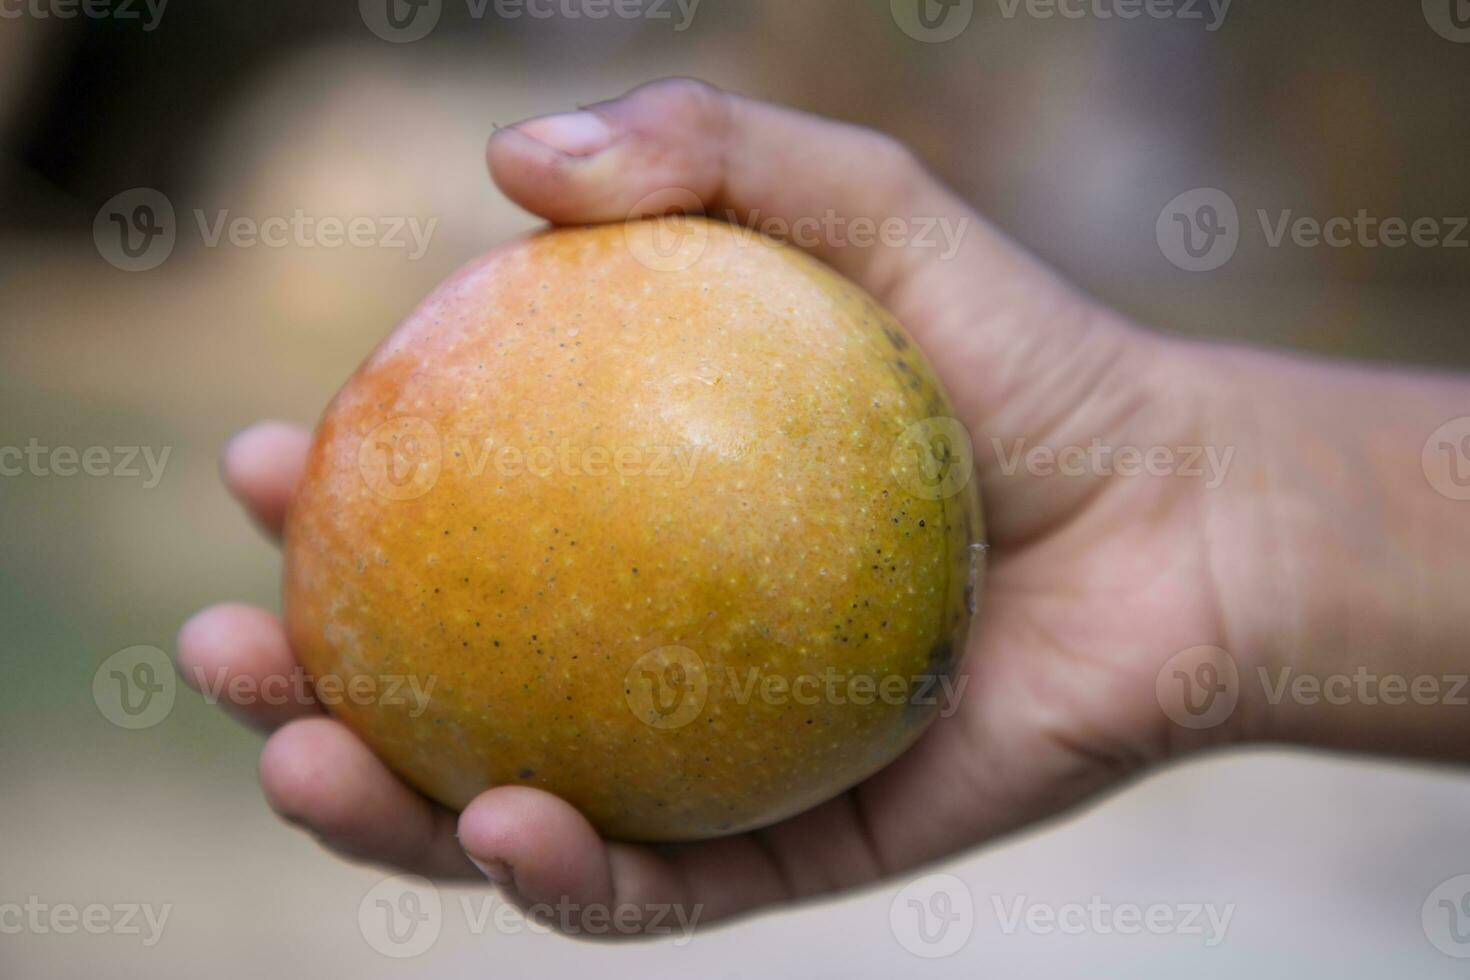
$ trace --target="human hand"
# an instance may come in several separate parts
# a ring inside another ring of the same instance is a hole
[[[457,817],[409,789],[355,737],[313,704],[232,706],[248,720],[273,731],[261,759],[261,781],[273,808],[346,856],[447,878],[489,875],[523,905],[563,902],[581,908],[699,906],[701,923],[874,882],[959,852],[1064,810],[1156,761],[1266,732],[1262,701],[1248,697],[1224,723],[1199,730],[1174,725],[1161,707],[1155,681],[1178,651],[1264,630],[1242,610],[1240,579],[1249,576],[1258,527],[1244,494],[1212,500],[1206,481],[1182,475],[1129,476],[1103,466],[1047,474],[1023,461],[1029,447],[1205,447],[1237,436],[1237,421],[1218,418],[1221,361],[1206,349],[1147,333],[1078,295],[1006,241],[891,140],[871,132],[744,99],[692,82],[672,80],[568,116],[537,119],[495,133],[487,150],[491,174],[513,201],[556,224],[621,221],[670,191],[689,192],[711,216],[760,225],[814,220],[827,230],[800,244],[867,288],[907,326],[947,386],[960,419],[972,436],[991,549],[985,597],[961,670],[970,677],[960,705],[891,766],[834,800],[775,826],[722,840],[656,847],[604,841],[569,804],[531,787],[489,789]],[[224,672],[258,679],[297,669],[280,622],[263,611],[230,605],[202,611],[181,632],[178,655],[187,679]],[[261,524],[278,533],[309,442],[301,430],[271,424],[249,430],[232,441],[223,464],[227,482]],[[897,218],[907,234],[900,243],[862,245],[830,230]],[[959,234],[953,255],[916,241],[931,222]],[[1244,669],[1274,649],[1265,641],[1234,653]]]

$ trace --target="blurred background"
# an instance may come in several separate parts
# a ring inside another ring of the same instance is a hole
[[[359,905],[383,874],[333,859],[268,813],[254,783],[259,739],[182,687],[165,716],[133,730],[114,723],[93,697],[93,676],[111,655],[142,644],[172,653],[175,629],[196,607],[227,598],[277,607],[278,558],[219,488],[215,457],[228,435],[260,416],[310,422],[369,348],[453,267],[535,223],[499,197],[483,173],[482,144],[493,126],[611,96],[650,78],[678,73],[896,133],[1002,228],[1104,300],[1159,328],[1341,355],[1456,368],[1470,366],[1470,184],[1470,6],[1462,0],[1161,3],[1168,15],[1121,18],[1127,1],[925,0],[639,0],[621,17],[596,0],[431,0],[422,7],[386,0],[127,2],[0,2],[0,447],[106,448],[108,475],[23,472],[0,477],[0,903],[169,906],[162,935],[11,930],[0,917],[0,977],[547,976],[878,977],[918,972],[957,977],[1454,977],[1466,968],[1429,942],[1420,911],[1437,884],[1470,870],[1470,780],[1465,773],[1265,751],[1219,757],[1162,773],[1076,817],[952,863],[975,900],[973,935],[952,957],[918,960],[890,927],[890,906],[905,883],[672,941],[605,947],[465,919],[458,902],[484,893],[446,889],[443,934],[407,963],[382,956],[359,928]],[[1019,900],[1055,906],[1108,902],[1232,907],[1224,942],[1196,935],[1007,932],[1001,913]],[[209,234],[219,221],[296,215],[435,221],[425,247],[242,246]],[[1451,244],[1272,245],[1258,214],[1432,219]],[[1168,237],[1170,206],[1198,217],[1199,188],[1220,190],[1238,210],[1233,253],[1188,259]],[[137,256],[121,252],[107,215],[161,199],[175,230]]]

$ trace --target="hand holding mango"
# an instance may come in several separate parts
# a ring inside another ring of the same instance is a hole
[[[225,706],[270,733],[259,771],[270,804],[342,855],[443,878],[489,876],[518,901],[592,910],[680,907],[703,922],[896,876],[1059,813],[1161,760],[1254,739],[1463,759],[1470,723],[1457,707],[1272,699],[1257,677],[1402,672],[1451,671],[1466,628],[1467,519],[1453,456],[1470,402],[1464,379],[1339,367],[1159,336],[1077,294],[998,234],[887,137],[677,80],[648,86],[612,102],[499,130],[487,150],[492,177],[513,200],[563,229],[502,248],[450,281],[382,345],[332,405],[313,444],[300,428],[264,424],[239,435],[225,452],[225,479],[261,524],[278,534],[289,509],[286,624],[263,610],[227,604],[196,615],[178,640],[183,675],[266,681],[306,667],[320,678],[411,675],[428,694],[420,712],[364,699]],[[1199,472],[1057,471],[1001,462],[1097,445],[1116,450],[1231,450],[1229,469],[1207,484]],[[623,223],[668,188],[682,188],[722,224],[682,218],[673,247],[637,237],[666,223]],[[910,231],[908,235],[821,234],[795,251],[728,225],[833,223]],[[914,676],[950,678],[953,699],[937,719],[908,686]],[[973,440],[973,469],[962,487],[940,466],[963,432]],[[960,233],[943,249],[922,233],[937,222]],[[970,545],[989,542],[982,587]],[[863,705],[849,697],[852,678],[875,685]],[[985,591],[968,633],[970,584]],[[882,681],[905,686],[895,700],[877,696]],[[626,841],[713,838],[655,847]]]

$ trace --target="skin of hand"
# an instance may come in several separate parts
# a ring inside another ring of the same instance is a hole
[[[432,804],[399,781],[362,743],[313,703],[225,705],[270,735],[259,765],[264,792],[274,809],[344,856],[443,879],[489,877],[515,902],[598,909],[696,907],[700,924],[889,879],[1062,812],[1152,765],[1214,746],[1276,740],[1435,757],[1464,757],[1468,724],[1449,708],[1325,703],[1267,696],[1281,671],[1434,673],[1464,630],[1462,504],[1433,491],[1419,459],[1429,433],[1470,406],[1464,382],[1423,373],[1373,371],[1169,338],[1143,330],[1073,291],[987,225],[894,141],[877,133],[728,94],[697,82],[670,79],[575,113],[536,119],[495,132],[486,151],[492,177],[516,203],[556,224],[625,220],[652,193],[679,187],[695,194],[710,215],[738,220],[944,221],[965,227],[956,254],[912,244],[855,245],[835,235],[810,250],[870,291],[906,325],[934,363],[973,439],[992,551],[984,605],[965,657],[963,703],[892,765],[837,799],[763,831],[700,843],[657,847],[606,841],[567,803],[531,787],[489,789],[459,815]],[[180,632],[177,655],[184,677],[269,679],[298,669],[278,618],[260,609],[224,604],[196,614]],[[261,526],[277,534],[310,438],[301,428],[266,422],[238,434],[224,452],[224,479]],[[1206,447],[1233,454],[1218,486],[1197,476],[1137,474],[1099,466],[1061,474],[1015,461],[1016,447],[1090,447]],[[1234,711],[1209,727],[1182,727],[1161,707],[1160,682],[1181,650],[1223,647],[1240,678]]]

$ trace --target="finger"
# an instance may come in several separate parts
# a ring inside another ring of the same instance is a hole
[[[883,869],[870,849],[854,797],[847,795],[764,831],[704,842],[660,847],[603,841],[589,822],[569,804],[545,792],[527,787],[501,787],[483,793],[460,815],[459,838],[466,851],[488,877],[505,888],[513,900],[571,934],[607,937],[693,928],[767,906],[864,884],[883,875]]]
[[[641,87],[620,98],[574,112],[533,119],[493,134],[486,153],[492,175],[507,195],[530,210],[560,224],[625,220],[680,203],[674,191],[688,191],[714,216],[756,221],[757,227],[792,229],[792,237],[883,299],[920,263],[944,254],[903,224],[876,244],[859,229],[894,219],[942,220],[970,250],[970,256],[1019,267],[1021,257],[962,202],[933,178],[900,143],[881,133],[738,96],[690,79],[670,79]]]
[[[386,864],[431,877],[480,877],[455,839],[455,815],[430,801],[399,780],[358,738],[337,720],[321,717],[295,721],[274,734],[265,747],[260,762],[260,779],[267,798],[276,813],[316,835],[324,845],[350,858]]]
[[[604,844],[586,819],[567,803],[546,792],[528,787],[506,786],[485,791],[459,816],[460,843],[485,876],[530,900],[541,901],[545,896],[570,895],[604,901],[611,887]]]
[[[281,620],[266,611],[241,604],[223,604],[208,608],[192,616],[181,629],[177,641],[176,661],[184,682],[246,723],[270,731],[296,718],[314,715],[320,711],[310,683],[291,650]]]
[[[222,454],[221,468],[226,485],[258,523],[274,538],[280,535],[290,497],[302,473],[311,435],[301,427],[281,422],[267,421],[258,423],[234,435]]]

